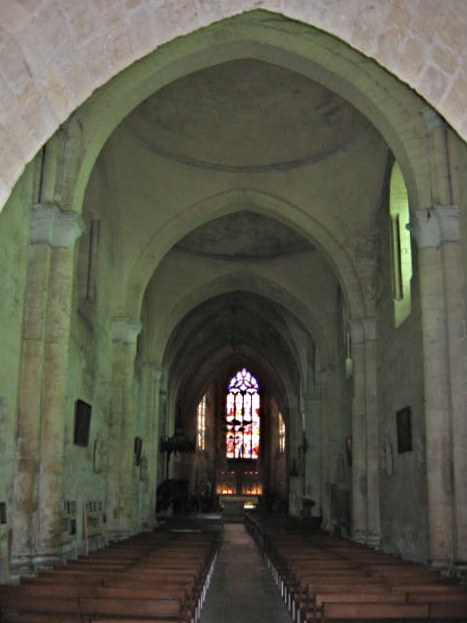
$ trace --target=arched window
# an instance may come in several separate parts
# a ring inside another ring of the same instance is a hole
[[[284,454],[285,450],[286,430],[285,425],[282,414],[279,411],[278,416],[278,428],[279,448],[279,452]]]
[[[197,449],[200,451],[205,451],[206,447],[206,419],[207,397],[208,396],[204,395],[197,408]]]
[[[260,434],[260,399],[258,382],[246,369],[242,369],[232,378],[228,387],[228,393],[226,399],[226,459],[257,459],[259,454]]]
[[[410,218],[407,188],[399,165],[395,163],[392,170],[390,182],[390,205],[391,227],[392,275],[392,287],[393,293],[395,326],[399,327],[411,312],[411,289],[412,267],[411,238],[407,227]]]

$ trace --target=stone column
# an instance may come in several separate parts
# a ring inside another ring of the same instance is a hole
[[[143,516],[143,524],[146,529],[152,530],[157,524],[155,516],[158,462],[159,442],[159,409],[160,387],[162,372],[153,365],[148,363],[146,367],[148,377],[147,382],[147,403],[146,442],[147,452],[144,454],[147,461],[147,494],[144,505]]]
[[[303,440],[303,427],[302,417],[300,410],[299,400],[294,396],[288,395],[289,408],[288,427],[288,441],[287,445],[289,461],[289,515],[293,517],[299,517],[301,512],[301,507],[303,491],[304,476],[300,463],[300,450]]]
[[[74,252],[75,242],[84,230],[84,225],[80,216],[71,212],[62,212],[52,206],[46,206],[45,211],[53,213],[53,232],[47,298],[47,314],[44,337],[41,393],[37,397],[41,405],[40,436],[40,458],[38,480],[37,521],[36,532],[37,536],[35,564],[45,564],[56,561],[61,555],[62,475],[63,471],[65,430],[70,338],[70,329],[72,306],[74,271]],[[36,206],[34,210],[44,211],[44,206]]]
[[[451,420],[450,416],[449,367],[447,324],[448,311],[446,303],[445,278],[441,245],[448,234],[442,224],[448,225],[446,218],[449,213],[444,207],[416,211],[410,227],[418,245],[418,269],[419,275],[423,349],[425,417],[428,501],[429,553],[432,564],[445,567],[452,556],[452,534],[453,522],[451,462]],[[456,278],[450,271],[449,278]]]
[[[39,467],[40,445],[40,422],[42,381],[50,267],[55,219],[59,211],[55,205],[35,205],[32,210],[27,285],[20,374],[20,384],[17,441],[17,465],[14,482],[12,551],[11,564],[14,571],[26,570],[32,566],[36,533],[35,526],[37,498],[37,476]]]
[[[433,208],[433,212],[438,230],[430,239],[425,238],[421,239],[421,244],[439,246],[440,250],[440,261],[442,265],[447,337],[447,363],[446,373],[449,377],[447,402],[450,413],[449,427],[450,439],[445,441],[445,451],[451,455],[444,459],[449,470],[452,463],[452,481],[448,481],[448,490],[452,492],[453,515],[452,520],[452,557],[455,563],[467,563],[467,456],[465,450],[467,443],[467,419],[465,415],[467,407],[467,337],[465,328],[466,314],[464,294],[465,284],[460,240],[459,207],[452,205]],[[427,221],[426,213],[422,212],[422,219]],[[422,237],[420,233],[417,240]]]
[[[445,206],[437,210],[441,228],[443,242],[442,247],[443,263],[445,274],[445,292],[446,300],[449,359],[450,393],[451,399],[451,450],[453,498],[454,511],[453,522],[454,529],[453,544],[453,559],[456,564],[467,564],[467,416],[467,345],[465,291],[466,286],[460,239],[459,214],[459,206]]]
[[[159,407],[158,412],[159,416],[158,425],[158,476],[161,475],[160,482],[164,481],[165,479],[169,478],[166,467],[167,463],[166,453],[160,452],[160,443],[162,438],[166,438],[169,434],[169,430],[167,421],[168,401],[168,394],[167,389],[161,387],[159,394]],[[215,452],[215,457],[217,457],[219,453]]]
[[[109,420],[109,447],[107,481],[107,507],[108,535],[111,540],[119,540],[128,537],[132,532],[132,498],[134,459],[134,398],[133,393],[134,367],[136,352],[137,338],[141,330],[141,323],[128,318],[118,318],[113,321],[112,327],[113,337],[113,359],[111,412]]]
[[[366,544],[371,547],[379,547],[381,543],[379,484],[379,445],[377,399],[376,347],[376,326],[374,318],[364,318],[363,324],[365,343],[365,387],[366,409],[366,443],[367,497],[367,531]]]
[[[308,446],[305,458],[305,495],[312,498],[316,505],[313,510],[313,514],[321,515],[323,492],[322,445],[323,407],[323,400],[321,392],[316,392],[306,399],[306,415],[305,430]]]
[[[365,338],[363,321],[353,320],[349,322],[352,344],[353,376],[354,382],[352,408],[352,537],[354,541],[365,544],[367,536],[367,473],[366,456],[367,452],[366,433],[366,407],[365,348]]]

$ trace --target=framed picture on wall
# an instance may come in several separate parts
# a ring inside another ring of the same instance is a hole
[[[350,435],[346,437],[346,448],[347,464],[350,468],[352,465],[352,435],[351,437]]]
[[[75,405],[74,443],[76,446],[87,447],[89,442],[89,438],[91,414],[92,409],[91,405],[79,399],[77,399]]]
[[[411,410],[409,406],[407,406],[396,412],[397,434],[398,453],[402,453],[412,451],[412,435],[411,414]]]
[[[139,437],[135,437],[134,442],[134,465],[139,466],[141,462],[143,440]]]

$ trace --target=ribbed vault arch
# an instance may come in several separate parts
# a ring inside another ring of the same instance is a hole
[[[272,304],[284,307],[290,315],[296,317],[313,339],[322,354],[323,361],[327,361],[329,357],[329,346],[325,331],[314,316],[312,310],[293,294],[277,284],[241,270],[232,270],[228,275],[215,279],[207,280],[202,287],[195,287],[191,291],[183,293],[180,298],[167,312],[164,318],[156,318],[152,319],[154,327],[152,330],[153,336],[149,347],[150,357],[157,367],[162,368],[168,343],[176,328],[191,311],[210,299],[238,291],[261,296]]]
[[[240,291],[234,291],[208,299],[190,311],[175,327],[166,347],[163,366],[169,380],[169,394],[177,399],[185,416],[193,415],[203,389],[211,382],[230,373],[237,367],[254,368],[267,382],[273,393],[278,404],[284,404],[284,397],[288,394],[298,395],[300,391],[300,381],[307,372],[302,369],[300,347],[291,330],[291,324],[299,322],[294,318],[290,318],[286,309],[278,304],[257,294]],[[313,341],[310,334],[307,339]]]
[[[344,293],[351,314],[356,318],[364,317],[366,312],[363,294],[358,274],[346,250],[345,243],[345,233],[341,231],[341,239],[336,239],[335,232],[331,232],[317,220],[284,198],[265,193],[252,188],[230,189],[206,198],[202,201],[186,208],[157,232],[134,266],[131,277],[127,300],[124,307],[130,317],[138,317],[142,299],[150,279],[167,252],[189,232],[213,219],[242,210],[247,205],[257,213],[270,216],[298,232],[321,250],[335,271]]]

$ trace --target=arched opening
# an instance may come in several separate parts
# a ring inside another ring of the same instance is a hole
[[[410,214],[407,188],[400,168],[396,162],[393,166],[390,181],[389,201],[391,222],[391,245],[394,312],[395,324],[397,328],[407,318],[411,311],[411,297],[412,261],[411,238],[409,228]]]
[[[311,502],[325,529],[420,558],[426,557],[429,501],[425,485],[425,376],[420,282],[410,289],[407,214],[431,205],[459,175],[455,137],[437,116],[422,114],[428,105],[375,63],[324,31],[262,11],[222,21],[157,49],[94,94],[57,133],[24,176],[2,216],[2,233],[9,269],[3,279],[12,301],[0,330],[12,359],[4,363],[5,386],[12,387],[12,419],[1,401],[1,425],[15,441],[8,449],[6,494],[15,500],[15,557],[68,555],[83,533],[80,516],[73,535],[61,533],[63,502],[106,506],[107,534],[116,539],[154,525],[155,487],[165,474],[186,481],[188,497],[201,488],[211,496],[222,495],[226,460],[259,462],[254,484],[272,507],[304,520],[305,502]],[[253,438],[243,436],[228,458],[225,440],[225,397],[227,380],[244,368],[253,371],[261,386],[259,457],[245,458],[245,444],[253,454]],[[380,465],[394,445],[393,414],[408,406],[413,419],[413,448],[384,471]],[[88,450],[70,442],[74,404],[78,399],[93,407]],[[158,443],[179,431],[189,440],[199,439],[197,454],[173,457],[168,471]],[[438,299],[455,320],[433,323],[449,332],[461,325],[462,305],[448,288]],[[456,346],[453,332],[438,351],[452,358],[445,370],[458,370],[451,355]],[[393,225],[392,257],[387,234],[388,197]],[[73,248],[84,223],[87,229],[80,242],[76,266]],[[206,395],[203,435],[198,405]],[[448,270],[441,266],[439,284],[449,284]],[[248,493],[235,474],[235,493]],[[388,182],[387,162],[398,161]],[[94,460],[90,448],[98,448],[104,460]],[[459,408],[455,400],[446,400],[447,409]],[[451,201],[461,197],[455,182]],[[458,261],[441,252],[442,262]]]
[[[233,376],[227,388],[227,393],[225,403],[225,425],[226,429],[225,442],[225,459],[245,459],[251,461],[258,461],[260,453],[261,433],[260,434],[261,424],[260,410],[261,406],[260,389],[257,379],[244,368]]]

